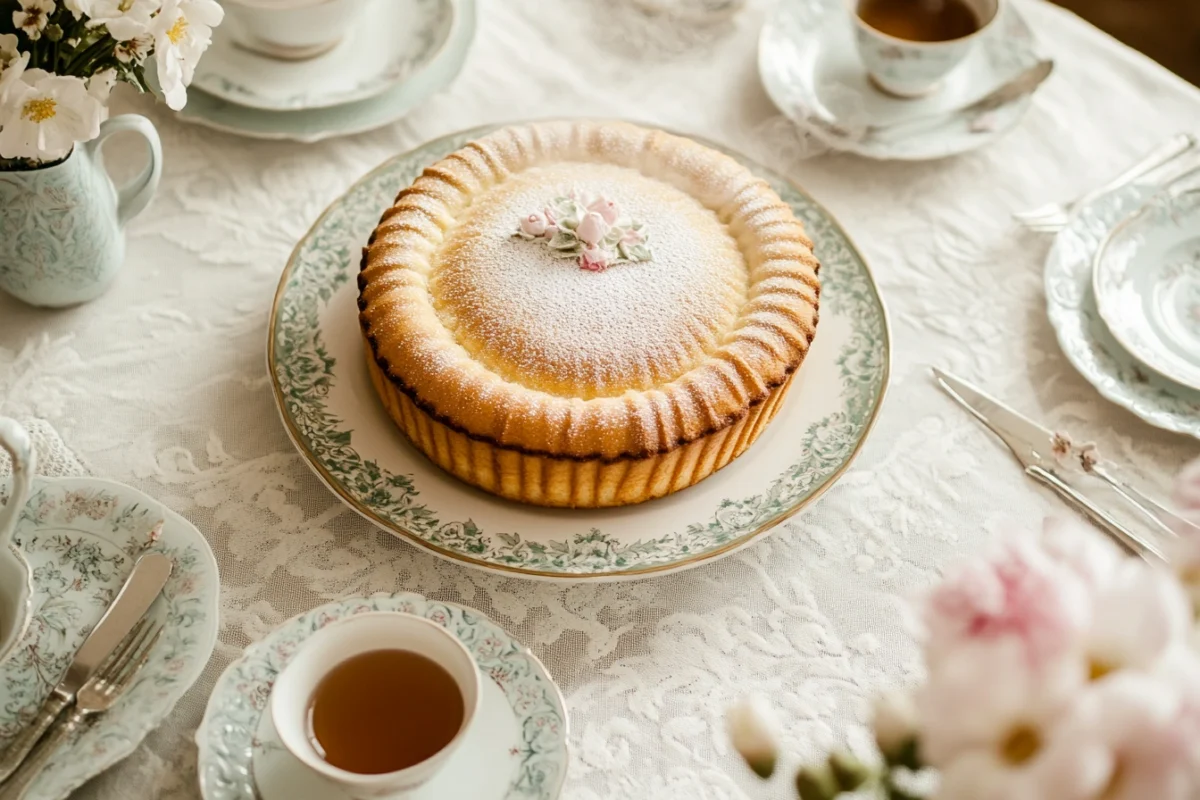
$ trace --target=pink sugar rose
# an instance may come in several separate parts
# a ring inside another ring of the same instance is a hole
[[[609,253],[603,249],[592,245],[583,248],[579,260],[580,268],[588,271],[601,272],[607,269],[609,265]]]
[[[610,227],[601,214],[591,210],[582,219],[576,229],[576,236],[587,245],[598,245],[608,233]]]
[[[619,216],[619,208],[615,202],[602,197],[599,197],[588,206],[588,211],[599,213],[606,223],[611,226],[616,222]]]
[[[545,233],[547,226],[547,221],[543,215],[535,212],[521,219],[520,226],[522,233],[528,236],[535,237],[541,237]]]

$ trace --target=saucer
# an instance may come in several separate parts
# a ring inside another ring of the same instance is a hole
[[[211,84],[201,87],[199,76],[193,86],[204,91],[191,92],[186,106],[176,114],[179,119],[221,131],[253,138],[313,142],[329,138],[366,132],[395,122],[453,80],[461,69],[473,40],[476,24],[475,0],[420,0],[417,7],[429,14],[422,28],[431,38],[421,38],[414,49],[407,52],[402,74],[369,96],[349,102],[342,96],[336,105],[320,106],[302,105],[293,110],[279,110],[250,107],[239,91],[220,87],[212,94]],[[290,79],[270,95],[277,101],[286,102],[297,92],[311,100],[308,92]],[[378,0],[373,13],[390,17],[410,6],[392,0]],[[320,95],[327,100],[340,82],[331,78],[322,84]],[[295,63],[274,62],[276,72],[297,67]],[[240,71],[239,85],[248,88],[251,80]],[[379,34],[387,36],[392,29],[381,25]],[[270,61],[253,55],[238,53],[248,59]],[[268,81],[255,79],[254,85],[260,88]],[[208,62],[211,52],[201,63]]]
[[[0,751],[4,748],[36,710],[66,669],[85,636],[120,590],[137,557],[148,551],[165,553],[175,561],[173,573],[150,613],[167,624],[141,674],[120,702],[59,752],[29,789],[26,800],[61,800],[86,781],[131,754],[148,733],[159,725],[200,675],[216,644],[219,620],[219,578],[217,564],[205,539],[190,523],[142,493],[120,484],[88,478],[38,478],[16,529],[15,541],[33,570],[33,620],[22,642],[0,668]],[[157,538],[151,533],[160,521],[165,522]]]
[[[1032,99],[1030,95],[997,109],[976,120],[952,118],[939,125],[923,126],[906,135],[862,139],[850,132],[866,127],[922,117],[971,104],[1040,60],[1032,31],[1013,3],[1002,4],[1000,15],[982,36],[966,59],[946,78],[941,89],[925,98],[904,100],[885,95],[871,84],[855,47],[851,18],[844,0],[797,0],[779,3],[774,14],[762,30],[759,47],[759,73],[766,92],[781,111],[831,148],[878,159],[903,160],[928,160],[959,154],[995,141],[1016,126],[1028,110]]]
[[[1147,367],[1193,390],[1200,391],[1200,189],[1174,195],[1165,191],[1114,228],[1096,255],[1093,284],[1099,313],[1116,339]]]
[[[768,183],[790,205],[816,243],[822,278],[820,331],[770,429],[744,455],[699,484],[666,497],[638,505],[605,509],[555,509],[515,503],[475,489],[446,473],[415,449],[387,414],[370,382],[357,315],[356,258],[399,187],[408,185],[425,167],[498,126],[488,126],[440,138],[383,163],[334,202],[300,241],[282,275],[270,318],[267,360],[278,411],[303,460],[347,505],[386,531],[458,563],[525,577],[568,581],[629,579],[687,569],[738,551],[811,504],[848,469],[870,433],[889,381],[890,341],[886,311],[867,263],[827,210],[780,175],[714,144]]]
[[[1169,379],[1147,368],[1121,345],[1100,314],[1093,285],[1093,266],[1102,244],[1111,231],[1160,192],[1159,186],[1140,185],[1126,188],[1103,197],[1073,215],[1068,227],[1057,236],[1046,260],[1044,276],[1048,316],[1064,353],[1075,368],[1107,399],[1125,408],[1151,425],[1200,438],[1200,392]]]
[[[448,42],[453,25],[454,6],[451,0],[373,0],[351,32],[329,51],[317,57],[299,61],[287,61],[259,54],[240,46],[237,16],[229,15],[226,24],[215,29],[212,44],[197,67],[193,86],[214,96],[245,107],[273,111],[289,111],[326,108],[377,96],[405,78],[421,65],[431,61]]]
[[[569,764],[567,711],[562,697],[551,677],[533,654],[480,612],[451,603],[440,603],[409,592],[335,601],[295,617],[246,650],[218,679],[197,734],[201,794],[204,800],[347,800],[343,793],[311,772],[283,747],[267,712],[273,682],[308,636],[328,624],[349,615],[374,611],[397,611],[422,616],[451,630],[470,650],[484,676],[477,723],[433,780],[409,797],[413,800],[448,800],[453,797],[480,800],[551,800],[559,797]]]

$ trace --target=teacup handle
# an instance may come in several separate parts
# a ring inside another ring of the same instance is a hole
[[[86,145],[90,155],[95,156],[106,139],[117,133],[131,131],[139,134],[147,141],[149,161],[139,176],[118,189],[117,208],[118,224],[123,225],[138,215],[148,204],[156,192],[161,177],[162,161],[161,139],[153,123],[142,115],[128,114],[111,118],[101,123],[99,136]]]
[[[30,437],[26,430],[12,418],[0,417],[0,446],[12,457],[12,487],[9,499],[0,512],[0,547],[6,547],[10,542],[21,512],[24,508],[30,494],[36,463],[36,457]]]

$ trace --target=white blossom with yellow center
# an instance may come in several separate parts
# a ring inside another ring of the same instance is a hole
[[[158,71],[158,79],[169,107],[178,110],[186,104],[186,87],[191,83],[197,62],[211,42],[212,29],[223,20],[223,9],[213,0],[163,0],[162,8],[152,20],[151,30],[154,37],[154,53]]]
[[[67,156],[76,142],[90,140],[98,135],[103,112],[103,104],[88,92],[85,81],[76,77],[55,75],[39,69],[24,70],[20,80],[8,87],[0,112],[0,157],[51,161]]]

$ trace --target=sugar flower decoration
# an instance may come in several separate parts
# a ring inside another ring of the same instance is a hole
[[[582,270],[600,272],[619,263],[651,261],[653,256],[644,224],[625,217],[617,202],[603,196],[574,190],[556,198],[540,212],[534,212],[520,219],[513,235],[527,241],[543,241],[558,258],[573,258]]]

